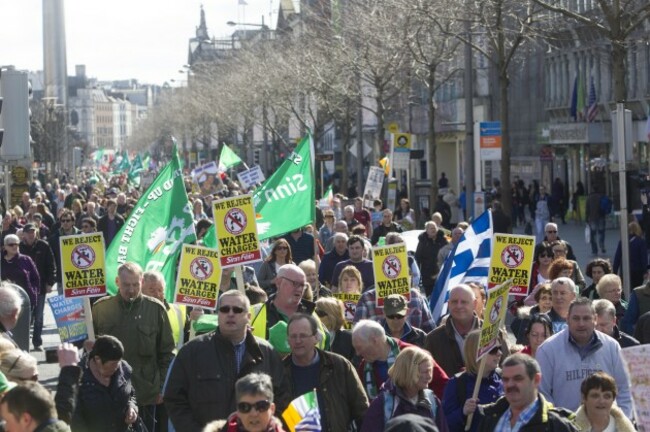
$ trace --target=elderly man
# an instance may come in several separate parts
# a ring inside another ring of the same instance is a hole
[[[374,285],[374,274],[372,265],[372,261],[368,260],[363,257],[365,244],[363,238],[357,235],[353,235],[348,238],[347,244],[349,256],[349,259],[338,263],[333,270],[331,281],[331,287],[334,291],[338,286],[339,278],[341,272],[345,267],[350,265],[355,267],[361,274],[363,282],[363,289],[367,290],[370,286]]]
[[[225,419],[236,410],[235,383],[240,378],[254,372],[266,373],[272,377],[274,394],[278,412],[283,412],[290,401],[287,379],[284,372],[281,358],[265,340],[256,337],[249,331],[250,317],[250,303],[246,295],[235,289],[222,294],[218,301],[218,327],[215,331],[191,340],[180,349],[170,371],[164,398],[171,422],[177,431],[190,432],[199,432],[212,420]]]
[[[381,223],[374,231],[371,238],[371,242],[373,246],[376,245],[381,237],[386,237],[387,234],[393,232],[402,233],[402,228],[400,225],[393,221],[393,212],[389,209],[384,209],[382,212],[382,219]]]
[[[606,299],[601,299],[593,301],[594,309],[596,313],[596,329],[616,340],[622,348],[640,345],[640,342],[635,338],[620,330],[616,323],[616,309],[613,303]]]
[[[255,336],[269,341],[275,349],[284,354],[288,353],[290,348],[286,338],[286,329],[288,321],[293,314],[298,313],[313,314],[315,307],[314,303],[303,299],[306,281],[306,275],[300,267],[294,264],[286,264],[278,270],[275,284],[278,290],[267,302],[253,306],[251,325]],[[321,348],[326,347],[326,342],[323,336],[320,343]],[[320,332],[325,336],[322,328]]]
[[[423,287],[427,296],[430,296],[433,290],[439,270],[437,259],[439,251],[448,243],[442,232],[438,230],[437,224],[433,221],[427,221],[425,224],[425,231],[418,236],[418,243],[415,254],[415,258],[420,268]]]
[[[352,342],[356,352],[361,359],[357,372],[362,381],[364,388],[370,401],[377,397],[382,384],[388,379],[388,370],[394,363],[397,356],[402,349],[413,345],[402,342],[398,339],[387,336],[382,326],[378,322],[370,320],[361,320],[354,325],[352,332]],[[444,391],[445,386],[448,380],[448,376],[438,364],[434,362],[433,378],[428,387],[440,398]]]
[[[34,325],[32,338],[35,351],[42,351],[42,336],[44,307],[46,296],[52,288],[56,280],[57,266],[54,259],[54,255],[48,243],[38,238],[38,232],[35,225],[31,223],[27,223],[23,229],[23,238],[19,245],[20,253],[28,256],[32,259],[40,276],[40,284],[37,299],[37,303],[34,310]]]
[[[160,424],[166,424],[166,421],[161,391],[169,365],[173,357],[174,342],[167,313],[162,303],[154,298],[142,294],[142,284],[143,272],[138,264],[128,262],[119,266],[116,281],[119,294],[99,299],[93,306],[93,324],[97,335],[109,334],[120,340],[124,346],[125,354],[124,358],[133,368],[132,382],[136,392],[141,413],[149,412],[142,416],[148,424],[148,428],[152,429],[154,412]]]
[[[430,352],[436,361],[449,376],[455,375],[465,367],[464,348],[464,339],[471,331],[481,327],[481,320],[476,316],[475,311],[477,300],[474,290],[466,284],[461,284],[452,288],[449,293],[448,307],[450,314],[446,322],[428,334],[424,343],[424,348]],[[510,352],[506,341],[502,334],[500,340],[502,353],[507,356]]]
[[[503,363],[502,377],[505,394],[494,403],[480,406],[476,413],[481,419],[478,430],[482,432],[521,430],[570,432],[578,430],[572,423],[573,413],[565,409],[555,407],[551,404],[539,393],[538,389],[542,376],[539,364],[531,357],[525,354],[518,353],[507,357]],[[475,406],[475,401],[469,402]]]
[[[349,259],[349,255],[347,247],[348,234],[337,232],[332,236],[333,246],[332,250],[324,255],[321,261],[318,271],[318,278],[321,283],[328,286],[331,284],[331,280],[334,269],[338,263]]]
[[[546,398],[555,405],[575,411],[581,405],[580,386],[584,378],[597,371],[603,371],[615,378],[618,387],[617,404],[629,418],[632,414],[632,403],[629,380],[620,356],[620,346],[615,340],[596,330],[596,312],[591,300],[586,298],[578,298],[571,303],[568,314],[568,327],[548,339],[537,349],[536,358],[540,365],[542,373],[540,389]]]
[[[165,298],[166,284],[164,276],[160,271],[152,270],[154,271],[148,271],[143,274],[142,291],[143,294],[154,298],[160,301],[165,306],[170,324],[175,345],[177,350],[181,348],[185,340],[185,326],[187,322],[187,309],[185,305],[169,304]]]
[[[346,240],[349,233],[348,229],[347,224],[344,220],[337,220],[334,224],[334,233],[342,233],[346,235]],[[334,247],[334,236],[332,235],[326,242],[323,246],[326,253],[331,251]],[[329,283],[329,279],[327,282]]]
[[[368,406],[368,401],[362,384],[352,364],[342,356],[316,348],[319,336],[319,326],[318,319],[311,315],[296,313],[290,318],[287,331],[291,353],[283,360],[285,373],[288,378],[291,391],[291,400],[316,389],[323,430],[336,431],[347,431],[353,422],[359,427]]]
[[[551,243],[557,240],[562,240],[558,233],[558,228],[557,224],[550,222],[545,225],[544,230],[545,235],[542,242],[540,242],[535,246],[534,255],[535,258],[544,248],[543,242]],[[576,257],[573,250],[572,246],[565,240],[563,240],[566,245],[567,252],[566,253],[566,258],[570,260],[576,261]]]
[[[441,269],[445,261],[451,252],[458,243],[465,231],[460,227],[455,227],[452,231],[451,242],[448,242],[447,244],[440,248],[437,258],[438,267]]]

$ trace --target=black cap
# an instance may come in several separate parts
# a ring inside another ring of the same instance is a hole
[[[35,231],[37,229],[35,225],[36,224],[31,223],[27,223],[23,228],[23,232],[31,231]]]

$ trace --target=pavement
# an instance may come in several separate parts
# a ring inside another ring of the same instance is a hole
[[[581,223],[572,221],[568,221],[564,226],[560,221],[558,228],[560,238],[569,242],[572,246],[577,258],[577,261],[584,273],[587,264],[594,258],[591,254],[591,249],[590,245],[585,243],[584,234],[585,223]],[[58,381],[59,369],[58,363],[46,363],[45,358],[45,351],[41,352],[32,352],[30,353],[38,360],[39,382],[52,390],[56,390],[56,385]],[[60,339],[50,307],[46,305],[45,309],[43,339],[43,346],[45,350],[50,349],[55,349],[60,343]],[[598,255],[604,258],[609,258],[613,263],[613,258],[620,236],[620,232],[618,229],[610,228],[606,230],[605,243],[607,253]],[[514,233],[519,234],[524,234],[524,226],[519,226],[514,229]],[[55,292],[49,295],[56,295]]]

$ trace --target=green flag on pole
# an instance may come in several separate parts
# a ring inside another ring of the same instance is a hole
[[[225,171],[243,162],[235,152],[233,152],[224,142],[221,152],[219,160],[219,168],[221,171]]]
[[[315,218],[315,202],[314,179],[312,166],[313,146],[311,136],[307,135],[297,146],[293,152],[274,173],[253,195],[259,238],[261,240],[279,236],[302,227],[313,222]],[[204,246],[217,248],[217,240],[214,225],[208,231],[203,239]]]
[[[310,134],[302,139],[293,152],[264,184],[253,195],[257,217],[258,234],[261,240],[275,237],[300,228],[313,222],[315,218],[315,193],[314,188],[312,139]]]
[[[117,294],[117,288],[115,281],[118,267],[125,262],[133,262],[138,264],[145,270],[158,270],[163,273],[166,283],[166,299],[172,302],[175,285],[175,273],[177,261],[184,243],[190,243],[196,240],[192,214],[192,208],[188,201],[177,151],[174,146],[172,159],[160,173],[135,206],[125,223],[111,243],[106,252],[106,275],[107,289],[110,294]]]

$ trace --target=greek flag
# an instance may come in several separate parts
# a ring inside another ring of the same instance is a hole
[[[489,268],[492,245],[492,239],[493,233],[491,212],[488,210],[478,217],[465,232],[446,260],[440,273],[430,299],[430,308],[434,321],[438,322],[446,312],[449,290],[460,283],[469,282],[479,282],[486,285]]]

